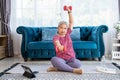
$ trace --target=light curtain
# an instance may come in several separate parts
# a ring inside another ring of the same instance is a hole
[[[7,38],[6,42],[5,53],[6,57],[9,57],[14,56],[13,47],[13,42],[11,36],[10,22],[11,6],[11,0],[0,0],[0,5],[1,19],[1,33],[2,35],[6,35],[6,40]]]

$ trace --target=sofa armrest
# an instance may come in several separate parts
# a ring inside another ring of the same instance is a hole
[[[98,27],[99,36],[98,34],[99,37],[98,40],[99,38],[98,42],[99,40],[99,44],[101,55],[101,57],[104,55],[105,49],[103,37],[103,33],[106,33],[108,30],[108,26],[104,25],[102,25]]]
[[[96,42],[98,46],[97,46],[100,51],[101,57],[104,55],[105,50],[103,38],[103,33],[106,33],[108,30],[108,26],[104,25],[101,25],[97,27],[94,27],[92,30],[91,36],[89,40],[95,41]]]
[[[37,36],[38,37],[40,30],[39,32],[39,28],[31,27],[19,26],[16,31],[17,31],[18,34],[22,34],[22,38],[21,49],[22,53],[23,52],[27,51],[27,46],[29,42],[36,41]]]

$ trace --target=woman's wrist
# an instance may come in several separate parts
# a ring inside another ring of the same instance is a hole
[[[73,12],[69,11],[68,10],[68,14]]]

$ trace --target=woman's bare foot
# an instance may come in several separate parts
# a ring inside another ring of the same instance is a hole
[[[83,73],[82,69],[76,68],[74,70],[73,68],[73,73],[82,74]]]
[[[47,72],[53,71],[57,71],[57,68],[53,67],[49,67],[47,70]]]

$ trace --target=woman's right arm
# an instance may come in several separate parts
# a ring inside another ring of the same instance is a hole
[[[54,43],[54,44],[58,49],[58,51],[63,51],[64,50],[64,46],[60,44],[59,40],[56,40]]]

